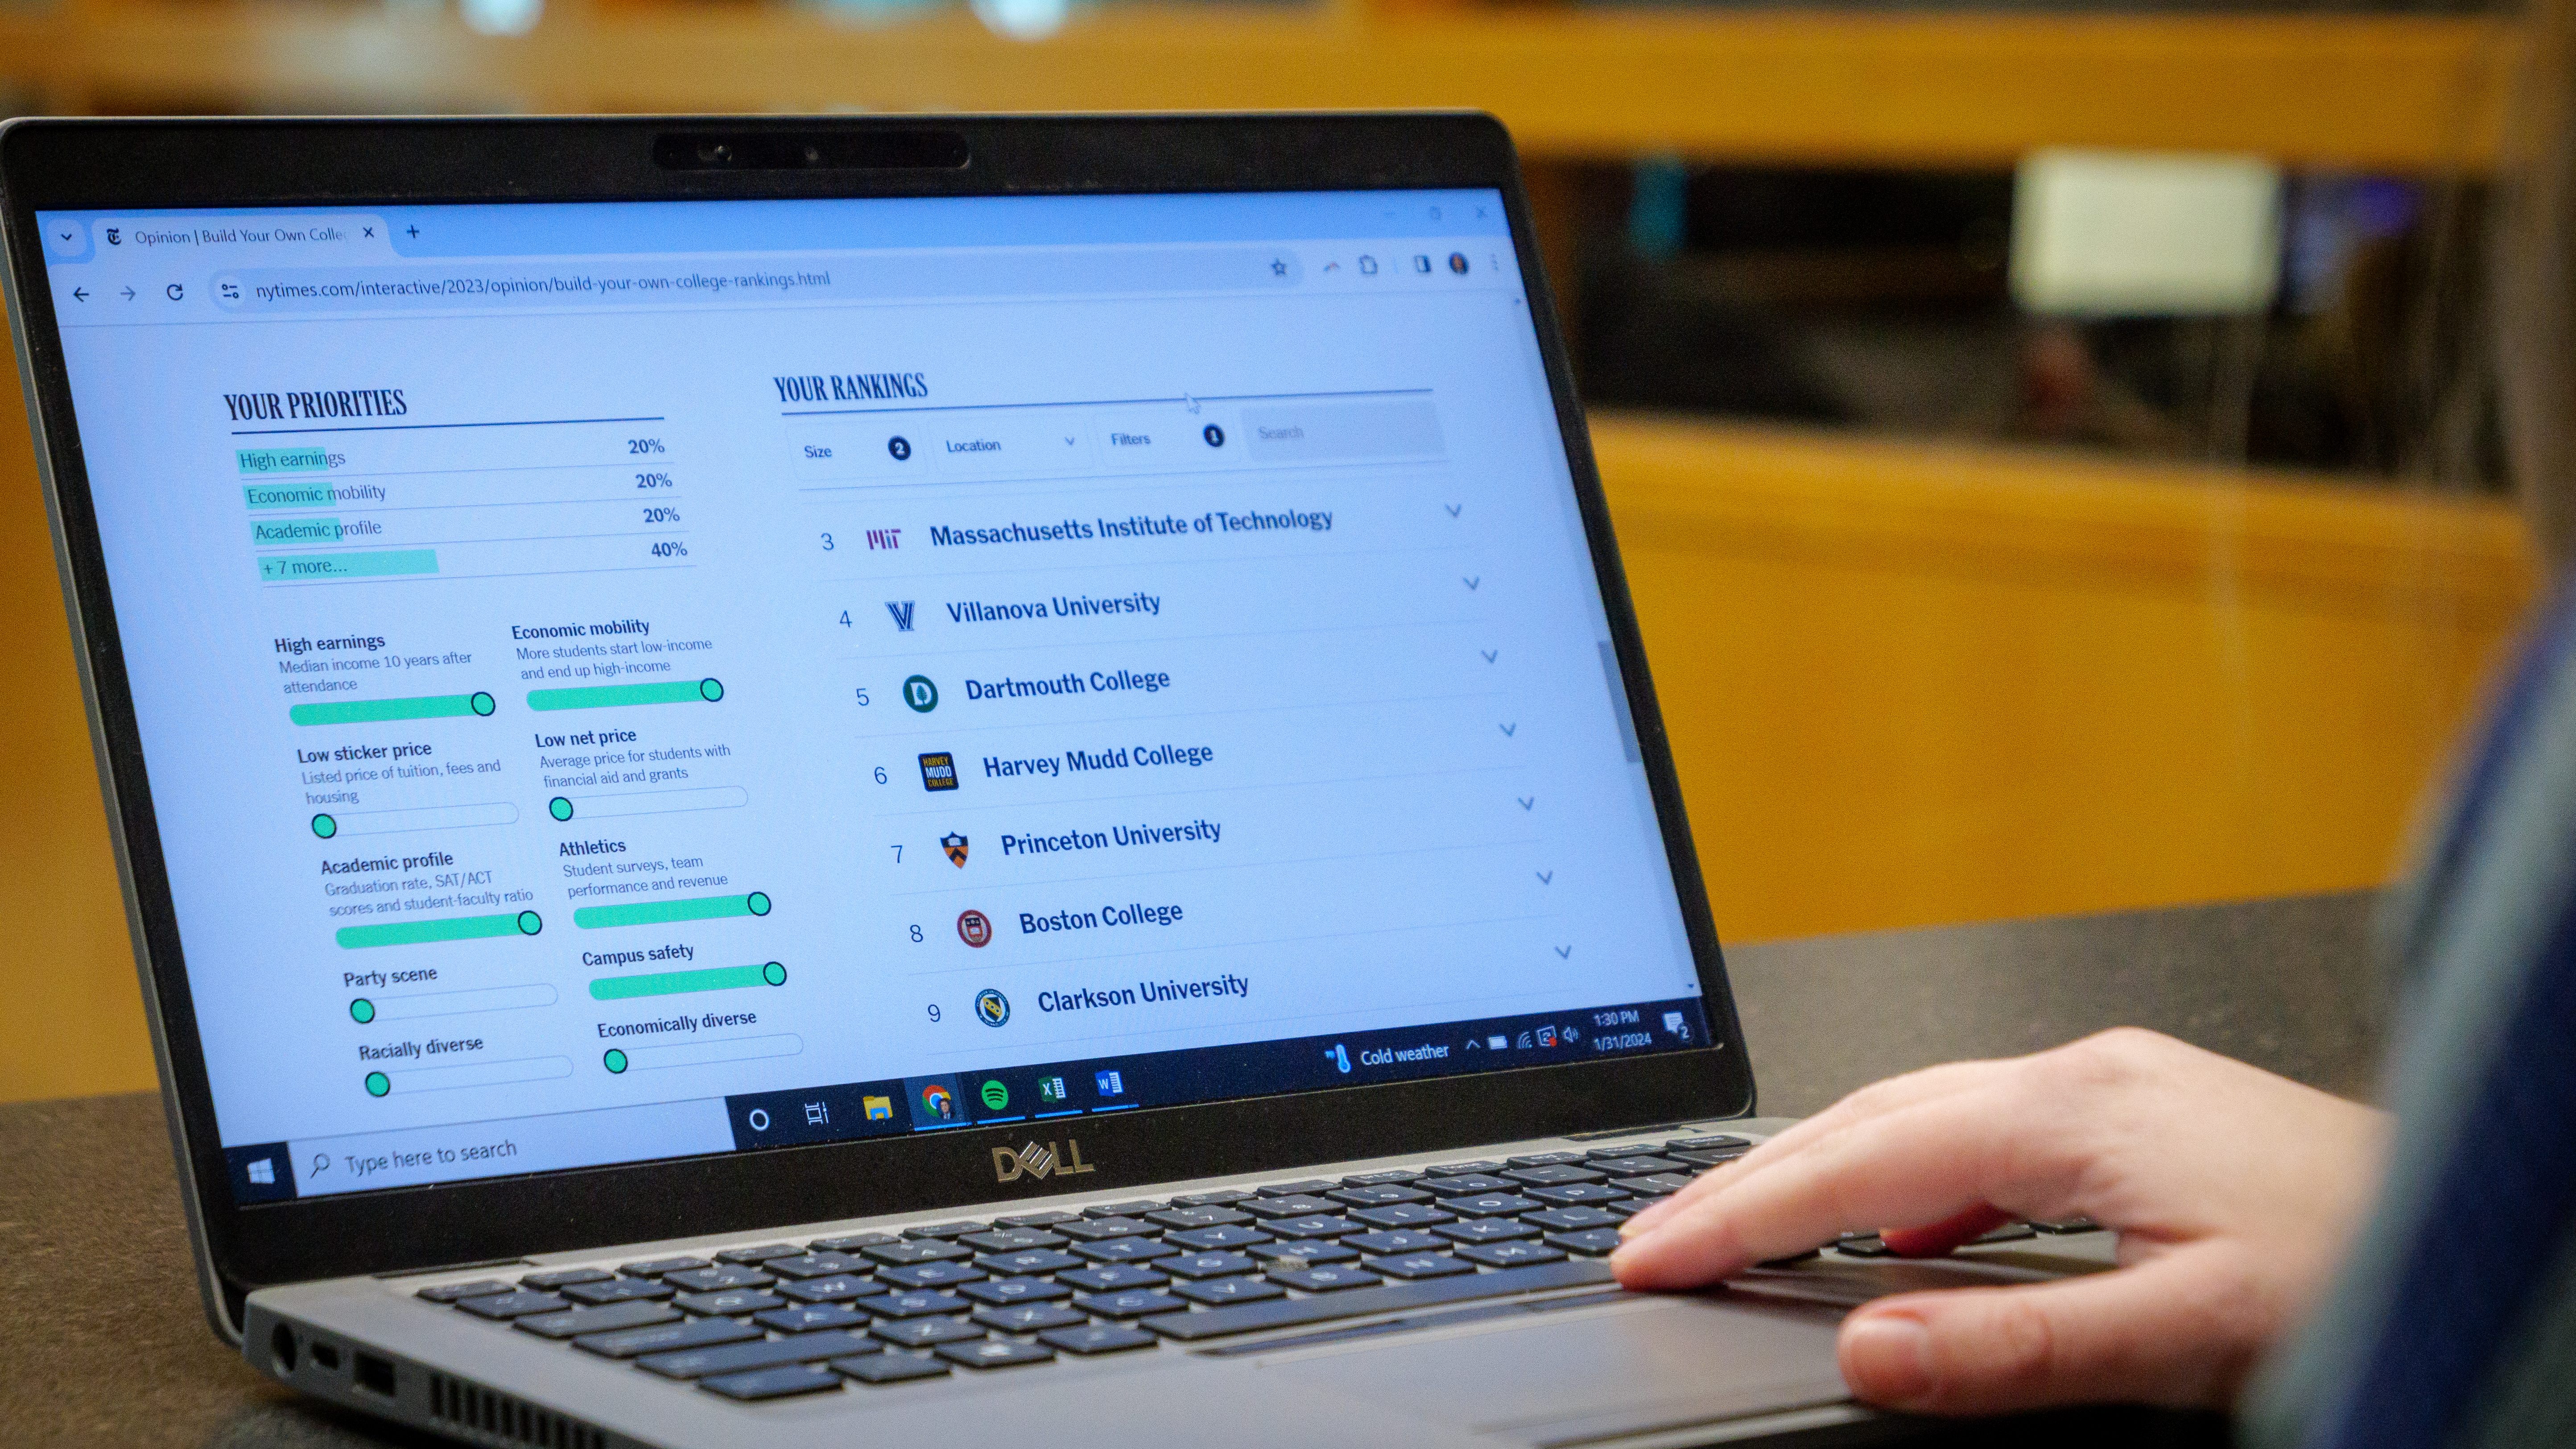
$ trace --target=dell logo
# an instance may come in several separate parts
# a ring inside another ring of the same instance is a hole
[[[1042,1179],[1050,1175],[1066,1176],[1090,1173],[1095,1169],[1081,1159],[1078,1140],[1066,1139],[1060,1155],[1057,1143],[1026,1143],[1020,1149],[992,1148],[992,1158],[997,1181],[1001,1183],[1013,1182],[1024,1176]]]

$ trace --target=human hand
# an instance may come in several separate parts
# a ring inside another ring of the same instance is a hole
[[[1696,1287],[1854,1231],[1923,1229],[1934,1247],[1972,1237],[2003,1215],[2045,1221],[2087,1216],[2119,1234],[2119,1270],[2036,1285],[1902,1294],[1853,1310],[1839,1332],[1839,1366],[1856,1396],[1915,1413],[1991,1413],[2094,1400],[2219,1407],[2230,1402],[2260,1352],[2307,1307],[2345,1246],[2376,1185],[2386,1131],[2385,1115],[2155,1033],[2124,1027],[2029,1057],[1938,1066],[1871,1085],[1707,1174],[1630,1221],[1611,1264],[1623,1285],[1643,1289]]]

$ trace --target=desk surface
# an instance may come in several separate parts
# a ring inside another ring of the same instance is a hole
[[[2340,1092],[2368,1093],[2384,1021],[2366,947],[2372,896],[2336,895],[2209,907],[1859,935],[1748,947],[1730,953],[1730,968],[1767,1114],[1803,1114],[1880,1075],[1948,1059],[2036,1050],[2115,1023],[2146,1025]],[[0,1359],[0,1419],[11,1442],[189,1446],[354,1445],[418,1441],[298,1399],[259,1375],[208,1331],[198,1303],[158,1099],[142,1093],[0,1106]]]

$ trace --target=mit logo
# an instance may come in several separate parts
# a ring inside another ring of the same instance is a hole
[[[900,528],[870,529],[866,534],[868,548],[872,550],[891,550],[899,548]]]

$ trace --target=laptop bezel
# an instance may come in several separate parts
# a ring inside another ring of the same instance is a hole
[[[242,1206],[234,1204],[215,1117],[35,219],[44,210],[788,198],[1493,188],[1503,195],[1637,738],[1715,1039],[1702,1050],[1134,1111],[1062,1125],[1095,1170],[1081,1185],[1101,1189],[1645,1124],[1749,1115],[1755,1092],[1669,751],[1508,132],[1477,112],[1409,114],[531,119],[29,120],[0,127],[0,204],[19,357],[182,1185],[216,1327],[235,1334],[242,1297],[255,1286],[954,1205],[1063,1190],[1059,1183],[996,1184],[990,1150],[1028,1137],[1025,1127],[960,1130]],[[655,160],[655,144],[677,133],[765,138],[824,134],[906,155],[925,132],[963,138],[967,165],[860,169],[673,169]]]

